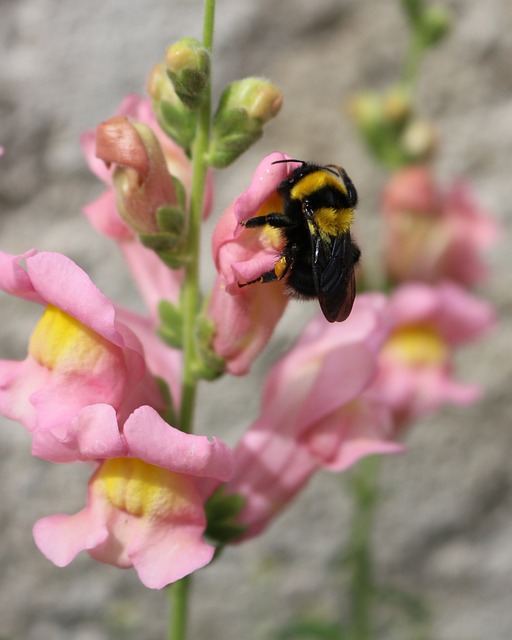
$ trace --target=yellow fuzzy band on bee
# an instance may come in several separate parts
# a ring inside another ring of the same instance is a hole
[[[353,209],[320,208],[315,211],[314,218],[316,226],[321,232],[332,236],[336,236],[349,231],[353,218]]]
[[[324,169],[320,169],[308,174],[301,178],[295,186],[294,185],[290,192],[291,199],[301,200],[305,199],[315,192],[325,187],[331,187],[340,191],[346,195],[347,191],[343,183],[331,173]]]

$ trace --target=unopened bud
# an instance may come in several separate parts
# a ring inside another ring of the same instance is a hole
[[[402,87],[394,87],[382,97],[382,115],[385,120],[394,125],[399,126],[403,124],[411,116],[412,110],[412,106],[410,93]]]
[[[425,10],[421,22],[421,35],[424,42],[430,46],[435,44],[442,40],[447,34],[449,32],[451,25],[451,20],[450,15],[444,7],[438,6],[432,6]]]
[[[438,145],[438,134],[436,129],[431,121],[418,118],[411,121],[407,126],[402,135],[402,145],[407,157],[416,162],[420,161],[423,162],[428,160],[432,157],[436,150]]]
[[[231,110],[244,110],[249,118],[255,118],[265,123],[277,115],[282,105],[283,99],[282,92],[273,84],[265,79],[252,77],[233,82],[228,86],[224,92],[220,102],[217,117],[221,118],[223,114]]]
[[[97,129],[96,155],[108,164],[115,164],[115,169],[112,178],[119,213],[128,226],[140,236],[165,234],[175,236],[178,216],[174,211],[177,205],[177,196],[174,180],[168,171],[165,157],[161,147],[152,129],[145,124],[132,122],[126,116],[118,116],[100,124]],[[173,210],[172,215],[168,213],[162,215],[161,211]]]
[[[154,67],[149,76],[146,89],[153,100],[153,108],[159,124],[166,134],[180,146],[186,150],[190,149],[195,133],[195,126],[196,120],[194,112],[185,106],[178,96],[167,73],[165,63],[162,62]]]
[[[190,109],[197,109],[201,104],[210,81],[210,54],[197,40],[190,38],[184,38],[168,48],[166,55],[167,72],[181,101]]]
[[[232,83],[224,90],[214,117],[212,142],[208,158],[209,163],[216,167],[224,167],[230,164],[261,137],[264,125],[278,113],[281,107],[283,98],[279,89],[269,81],[259,78],[247,78]]]

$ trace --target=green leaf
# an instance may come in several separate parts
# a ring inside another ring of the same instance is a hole
[[[245,498],[240,495],[225,495],[223,485],[214,492],[205,505],[205,510],[207,521],[206,535],[212,540],[222,545],[226,544],[242,535],[247,528],[243,525],[236,522],[236,518],[245,505]]]
[[[197,359],[195,367],[197,376],[207,380],[213,380],[223,375],[225,368],[225,360],[216,354],[212,347],[212,343],[215,327],[211,320],[202,313],[198,318],[196,328],[196,345]]]
[[[158,306],[158,312],[161,322],[161,324],[157,331],[161,338],[171,347],[179,349],[183,349],[183,318],[180,308],[166,300],[162,300]]]

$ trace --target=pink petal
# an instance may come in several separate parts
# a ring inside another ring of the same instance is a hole
[[[82,409],[70,424],[47,430],[37,430],[34,434],[32,445],[32,454],[53,462],[61,463],[79,460],[84,461],[120,457],[127,455],[127,448],[120,434],[115,410],[112,406],[105,404],[89,405]]]
[[[108,535],[108,531],[101,519],[94,517],[93,511],[88,507],[74,515],[56,515],[43,518],[36,522],[33,529],[34,541],[42,553],[57,566],[62,567],[67,566],[76,556],[80,551],[92,549],[104,542]]]
[[[19,262],[36,254],[36,250],[32,249],[23,254],[16,255],[5,253],[0,251],[0,288],[7,293],[17,296],[26,300],[39,303],[44,305],[44,300],[34,288],[30,278]]]
[[[170,530],[164,527],[160,528],[156,525],[144,531],[144,537],[137,546],[132,541],[128,553],[142,583],[149,588],[160,589],[171,583],[180,579],[196,570],[205,566],[212,560],[216,548],[202,541],[204,527],[191,525],[177,526]]]
[[[144,406],[136,410],[127,420],[123,430],[127,445],[132,456],[137,457],[151,464],[180,473],[189,474],[201,477],[209,477],[222,481],[226,481],[231,477],[233,470],[233,459],[232,452],[226,444],[215,438],[209,439],[205,436],[191,435],[174,428],[167,424],[152,407]]]
[[[100,233],[117,240],[128,240],[134,238],[134,234],[124,222],[117,211],[116,197],[113,189],[108,189],[94,201],[83,207],[83,211],[86,216],[94,228]]]
[[[115,344],[124,344],[115,326],[115,310],[113,305],[92,282],[87,274],[72,261],[62,254],[47,252],[42,252],[27,259],[27,271],[35,290],[44,300],[64,311]]]

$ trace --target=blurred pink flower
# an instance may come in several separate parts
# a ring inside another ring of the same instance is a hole
[[[216,329],[213,343],[215,352],[226,360],[226,370],[236,376],[247,373],[253,361],[267,343],[289,300],[282,282],[240,288],[239,284],[257,279],[262,273],[272,268],[279,256],[282,240],[279,230],[266,226],[258,229],[244,230],[240,223],[252,217],[282,210],[282,200],[277,191],[278,184],[290,173],[286,163],[271,164],[288,157],[281,153],[272,153],[261,161],[254,174],[249,188],[228,207],[220,219],[214,231],[212,245],[213,255],[218,274],[212,293],[208,314],[215,324]]]
[[[43,252],[38,254],[32,251],[20,256],[16,256],[0,252],[0,288],[14,295],[43,305],[45,310],[30,339],[27,357],[22,361],[0,361],[0,410],[3,415],[22,424],[41,439],[52,429],[64,429],[84,406],[99,403],[107,403],[114,407],[121,422],[140,404],[149,404],[163,410],[164,400],[152,373],[146,366],[143,349],[135,333],[119,319],[115,307],[95,286],[84,272],[68,258],[60,254]],[[24,259],[26,263],[26,271],[20,264]]]
[[[142,583],[149,588],[161,588],[204,566],[212,559],[215,548],[202,540],[206,525],[204,502],[218,485],[231,477],[233,466],[232,452],[222,441],[184,433],[168,425],[152,407],[142,406],[130,415],[120,431],[113,408],[107,405],[98,405],[84,409],[74,422],[74,430],[67,435],[76,438],[71,449],[79,450],[82,460],[101,460],[88,485],[87,507],[74,515],[59,514],[43,518],[34,525],[34,539],[41,552],[58,566],[67,566],[81,550],[85,550],[98,561],[124,568],[134,567]],[[55,461],[67,461],[62,441],[53,452]]]
[[[295,346],[272,369],[267,377],[263,393],[261,414],[243,436],[235,451],[235,473],[225,490],[231,494],[241,494],[247,501],[237,521],[248,527],[243,539],[259,534],[292,499],[319,467],[340,472],[367,455],[403,451],[402,445],[389,440],[393,433],[389,410],[366,392],[376,373],[378,350],[387,333],[384,295],[366,294],[357,297],[350,317],[342,324],[330,324],[320,315],[310,323]]]
[[[466,404],[474,402],[480,395],[478,388],[473,385],[459,382],[454,376],[454,356],[457,348],[480,337],[494,325],[495,315],[490,305],[473,297],[457,284],[445,282],[434,286],[421,283],[412,283],[401,285],[390,298],[385,311],[392,328],[380,351],[378,374],[371,390],[391,407],[396,428],[403,427],[409,420],[431,413],[445,403]]]
[[[417,280],[435,283],[448,278],[466,286],[481,282],[488,272],[482,254],[497,238],[499,228],[495,220],[476,202],[468,184],[461,181],[453,185],[447,192],[443,192],[436,183],[431,170],[423,165],[401,170],[392,177],[383,193],[383,210],[386,222],[385,260],[390,277],[398,281]]]

